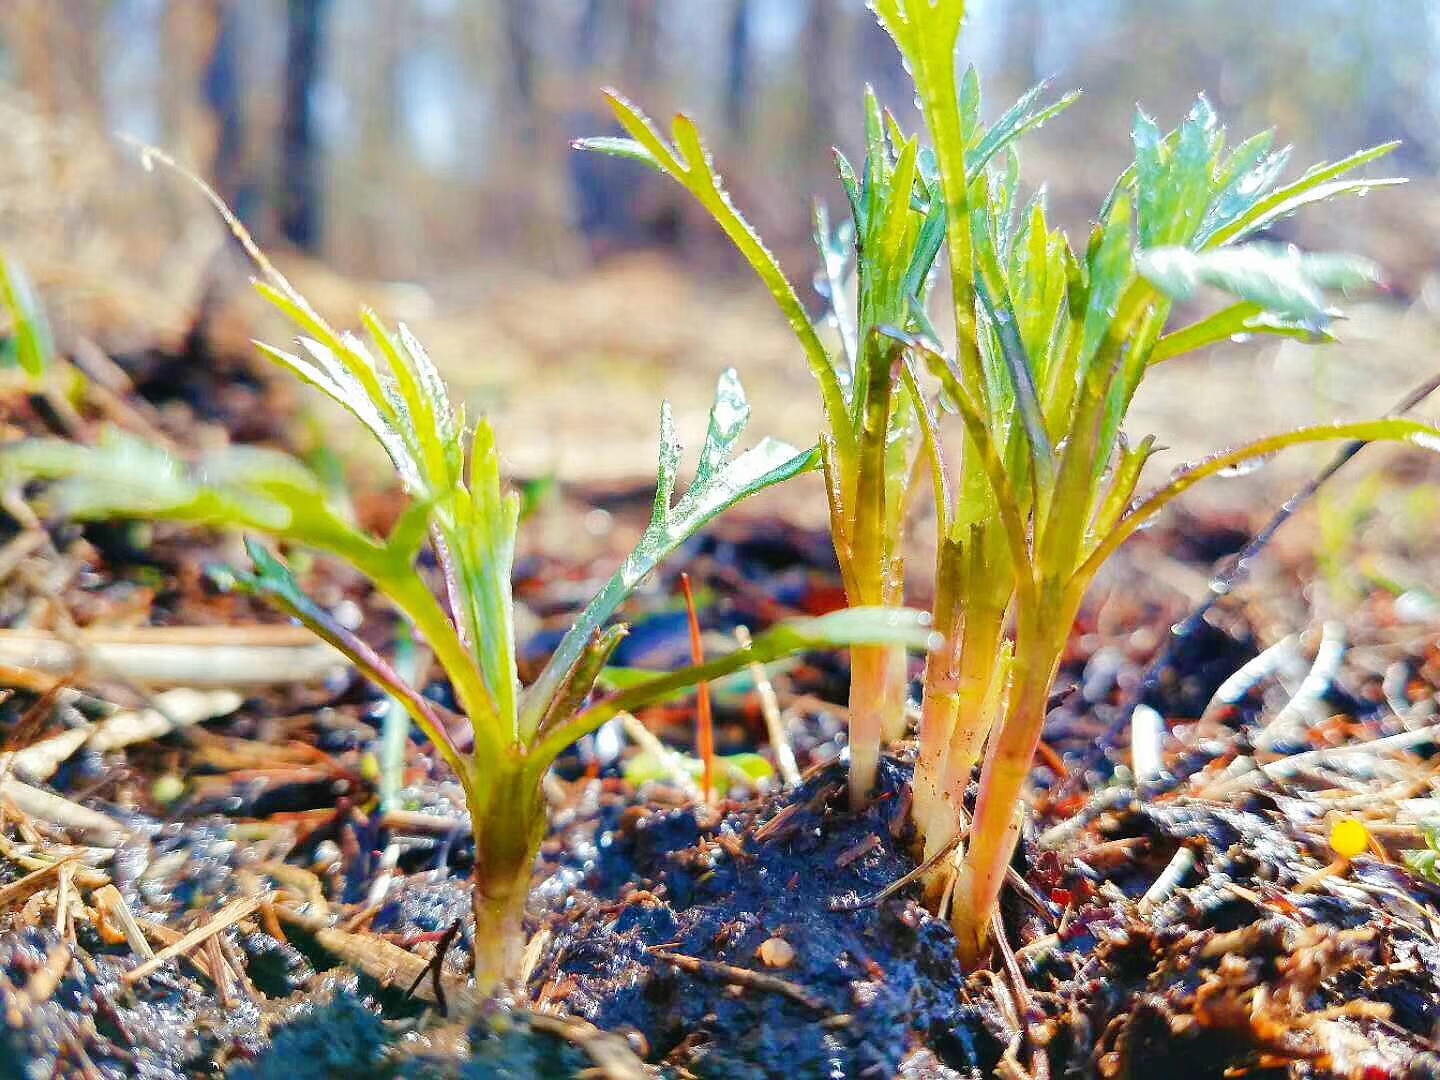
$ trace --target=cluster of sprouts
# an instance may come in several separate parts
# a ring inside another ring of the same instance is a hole
[[[608,99],[626,137],[582,140],[580,146],[642,161],[682,184],[735,243],[789,320],[819,386],[828,428],[819,439],[834,545],[851,604],[904,605],[904,557],[908,514],[926,496],[939,523],[932,619],[942,641],[926,660],[912,804],[922,858],[937,862],[926,886],[930,905],[950,915],[965,960],[978,962],[1022,823],[1023,796],[1065,644],[1085,593],[1106,561],[1127,538],[1193,484],[1296,445],[1324,440],[1406,439],[1434,447],[1432,429],[1410,420],[1384,419],[1302,428],[1234,448],[1179,470],[1158,490],[1136,497],[1154,437],[1130,441],[1123,426],[1134,393],[1152,367],[1243,334],[1327,341],[1334,314],[1326,297],[1375,283],[1376,267],[1356,256],[1306,253],[1257,239],[1268,227],[1310,204],[1399,181],[1355,179],[1350,174],[1394,148],[1382,145],[1281,181],[1290,154],[1267,131],[1227,148],[1225,131],[1203,96],[1178,128],[1166,135],[1143,113],[1133,125],[1134,162],[1116,182],[1080,252],[1050,223],[1044,192],[1022,199],[1017,142],[1072,104],[1073,94],[1048,103],[1038,85],[989,125],[983,121],[978,76],[955,65],[964,0],[872,0],[873,11],[898,48],[914,83],[928,146],[866,95],[866,157],[860,168],[836,154],[850,215],[837,230],[817,211],[816,239],[839,344],[827,347],[773,256],[727,197],[692,121],[679,115],[668,140],[635,106],[613,92]],[[870,797],[882,746],[906,735],[904,654],[865,645],[851,650],[850,793],[857,806]],[[1172,312],[1203,291],[1226,299],[1211,315],[1173,326]],[[944,305],[955,335],[945,344],[930,317]],[[968,813],[964,797],[979,765],[978,799]]]
[[[873,0],[912,77],[926,132],[906,133],[871,92],[865,99],[865,160],[836,159],[849,214],[837,228],[823,210],[815,215],[822,281],[839,334],[829,342],[766,247],[728,198],[692,120],[679,115],[668,138],[619,94],[609,100],[625,136],[581,140],[581,148],[635,159],[675,179],[709,212],[776,299],[818,383],[827,425],[810,451],[767,440],[737,451],[750,412],[734,371],[722,374],[693,480],[677,495],[682,450],[663,408],[654,512],[635,549],[583,610],[534,682],[520,685],[511,583],[520,501],[503,483],[494,430],[453,407],[440,374],[414,336],[363,313],[364,338],[334,329],[271,265],[213,193],[205,189],[259,268],[258,290],[297,328],[299,348],[260,351],[347,410],[386,452],[409,503],[387,536],[361,531],[304,465],[276,451],[234,446],[188,461],[119,431],[92,446],[36,439],[0,449],[0,487],[45,481],[52,510],[78,518],[152,518],[239,530],[250,536],[252,570],[231,572],[229,583],[264,597],[336,647],[404,709],[460,780],[474,831],[475,978],[488,991],[520,974],[525,902],[546,819],[541,781],[564,749],[621,713],[755,663],[814,647],[850,648],[849,791],[856,808],[872,797],[882,748],[907,738],[908,650],[926,653],[911,806],[930,906],[951,918],[964,960],[978,964],[1023,821],[1024,794],[1063,650],[1087,589],[1118,546],[1191,485],[1292,446],[1324,440],[1405,439],[1440,449],[1434,429],[1397,417],[1305,428],[1258,440],[1182,468],[1152,493],[1136,495],[1155,440],[1126,436],[1126,411],[1150,369],[1243,333],[1326,341],[1334,314],[1327,297],[1375,282],[1376,268],[1355,256],[1307,254],[1259,239],[1271,225],[1310,204],[1394,182],[1351,177],[1393,147],[1381,146],[1282,180],[1290,155],[1265,132],[1233,146],[1205,99],[1168,135],[1142,114],[1133,126],[1134,162],[1118,180],[1079,251],[1051,222],[1043,193],[1022,197],[1018,141],[1072,104],[1073,94],[1048,103],[1040,85],[987,125],[977,76],[955,66],[964,0]],[[659,563],[713,518],[743,498],[816,467],[823,471],[833,543],[850,608],[829,616],[780,624],[729,656],[616,684],[601,678],[626,629],[614,619],[628,596]],[[459,712],[449,713],[307,595],[282,558],[285,547],[305,547],[343,561],[372,583],[427,645],[453,688]],[[931,611],[906,608],[907,525],[923,504],[939,523]],[[26,367],[43,351],[39,326],[20,325]],[[1214,310],[1177,326],[1176,309],[1203,293]],[[0,298],[16,311],[22,281],[0,266]],[[978,799],[966,803],[978,767]]]

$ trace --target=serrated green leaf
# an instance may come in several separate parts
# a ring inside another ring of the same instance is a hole
[[[1363,194],[1373,189],[1405,183],[1399,178],[1371,180],[1339,180],[1341,176],[1390,153],[1399,146],[1399,142],[1390,142],[1349,156],[1338,162],[1313,167],[1293,183],[1277,189],[1250,203],[1242,212],[1234,214],[1229,220],[1214,222],[1209,229],[1197,236],[1196,243],[1211,249],[1232,243],[1263,229],[1311,204],[1348,194]]]
[[[1169,296],[1181,301],[1190,300],[1201,286],[1215,287],[1301,328],[1322,334],[1333,318],[1325,297],[1326,290],[1347,291],[1380,283],[1380,273],[1375,264],[1358,256],[1305,254],[1292,247],[1256,244],[1199,252],[1180,247],[1168,247],[1142,251],[1137,257],[1137,268],[1144,277]]]
[[[1152,123],[1136,123],[1136,176],[1138,229],[1142,248],[1188,244],[1200,228],[1210,201],[1223,133],[1207,100],[1202,95],[1180,128],[1162,141]]]
[[[846,400],[836,367],[787,277],[756,231],[738,211],[720,181],[694,123],[683,114],[676,117],[672,127],[673,147],[667,144],[651,120],[643,112],[615,91],[606,91],[606,97],[618,122],[660,170],[682,185],[705,208],[767,287],[804,349],[811,370],[820,385],[824,407],[833,424],[847,415]],[[851,449],[842,436],[840,452],[848,458]],[[588,148],[587,140],[580,140],[580,149]]]
[[[1069,92],[1053,103],[1037,108],[1036,104],[1050,85],[1050,80],[1045,80],[1031,88],[987,130],[974,148],[966,156],[966,180],[973,183],[981,174],[995,156],[1006,150],[1022,136],[1039,128],[1069,107],[1082,95],[1077,91]],[[978,83],[975,97],[976,115],[971,122],[977,131],[980,127],[978,120]]]
[[[1279,180],[1291,156],[1291,147],[1286,147],[1270,152],[1269,147],[1273,140],[1273,133],[1263,132],[1237,148],[1217,179],[1220,188],[1213,197],[1197,235],[1197,243],[1203,245],[1219,230],[1231,224],[1269,194]]]
[[[706,441],[713,449],[685,493],[664,513],[658,497],[652,519],[634,549],[569,630],[536,681],[526,690],[519,720],[521,738],[533,737],[548,709],[550,701],[569,677],[596,631],[606,623],[633,589],[668,555],[725,510],[753,494],[817,466],[817,450],[799,451],[787,444],[767,438],[737,457],[730,457],[750,412],[736,373],[727,370],[718,382],[710,429],[715,438]],[[669,435],[672,450],[662,449],[662,478],[679,447]]]

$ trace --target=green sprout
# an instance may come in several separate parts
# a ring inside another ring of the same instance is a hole
[[[28,277],[19,265],[0,255],[0,312],[8,321],[7,335],[0,345],[0,367],[17,367],[32,379],[40,377],[51,365],[54,347],[48,320]]]
[[[1421,832],[1426,846],[1422,849],[1405,850],[1403,854],[1405,864],[1411,872],[1433,884],[1440,884],[1440,831],[1432,827],[1422,827]]]
[[[677,116],[670,144],[637,108],[611,92],[611,108],[629,137],[583,140],[579,146],[637,159],[675,178],[703,204],[756,270],[795,330],[821,391],[828,429],[821,439],[834,543],[851,603],[903,605],[902,533],[919,478],[928,477],[939,525],[933,618],[943,641],[926,663],[912,810],[924,857],[936,857],[926,896],[936,911],[949,910],[966,963],[980,960],[1023,818],[1023,796],[1063,651],[1083,597],[1100,569],[1124,541],[1188,488],[1212,475],[1240,472],[1281,449],[1317,441],[1399,439],[1440,450],[1440,431],[1409,420],[1383,419],[1301,428],[1231,449],[1180,469],[1155,492],[1136,498],[1142,470],[1156,448],[1152,436],[1131,444],[1122,427],[1134,393],[1152,367],[1218,342],[1261,333],[1324,342],[1335,314],[1326,297],[1376,282],[1375,266],[1349,255],[1313,255],[1254,239],[1263,230],[1309,204],[1398,182],[1349,176],[1394,148],[1383,145],[1280,182],[1290,154],[1267,131],[1226,151],[1224,130],[1203,96],[1179,129],[1165,135],[1143,114],[1134,126],[1135,161],[1116,184],[1080,254],[1049,221],[1044,191],[1022,203],[1016,140],[1070,105],[1073,95],[1046,105],[1037,86],[992,124],[984,124],[976,72],[958,73],[955,55],[965,9],[964,0],[873,0],[872,9],[898,47],[912,77],[931,146],[924,149],[867,95],[867,159],[861,172],[837,157],[852,220],[836,233],[816,214],[823,280],[841,334],[835,351],[826,347],[775,261],[724,193],[692,120]],[[880,746],[905,732],[899,676],[881,649],[852,649],[850,792],[858,805],[871,793]],[[947,350],[929,318],[930,290],[944,249],[955,338]],[[1202,295],[1228,297],[1219,309],[1191,324],[1171,327],[1172,309]],[[978,800],[968,821],[962,798],[982,758]],[[945,414],[958,415],[959,438],[947,447]],[[853,267],[857,303],[851,311],[847,283]]]
[[[660,562],[721,512],[748,496],[814,467],[816,455],[770,439],[736,453],[750,411],[734,371],[722,374],[695,476],[677,497],[681,450],[667,406],[662,407],[658,481],[651,520],[635,548],[584,609],[532,685],[518,683],[511,578],[521,497],[504,489],[494,431],[482,418],[467,436],[465,418],[452,409],[442,377],[419,343],[403,326],[393,333],[370,311],[361,316],[369,341],[333,329],[267,260],[215,193],[158,151],[145,149],[146,159],[173,166],[204,189],[262,273],[256,289],[301,331],[297,353],[260,344],[261,351],[345,408],[383,447],[410,502],[387,536],[357,530],[322,482],[295,458],[261,447],[228,447],[187,462],[124,432],[110,429],[95,446],[34,439],[0,448],[0,487],[45,480],[55,510],[78,519],[143,518],[234,529],[337,557],[372,583],[427,645],[451,682],[462,716],[428,699],[385,658],[306,595],[285,562],[254,539],[247,541],[254,572],[230,571],[233,585],[261,596],[338,649],[406,711],[455,773],[463,789],[474,836],[474,972],[482,993],[512,982],[521,972],[525,902],[547,819],[541,781],[560,753],[609,720],[696,684],[803,650],[859,643],[889,648],[929,647],[928,616],[918,612],[856,609],[783,623],[756,637],[750,648],[669,674],[650,673],[613,692],[595,694],[597,680],[627,629],[611,620],[627,597]],[[444,586],[437,597],[419,566],[427,549],[438,566]]]

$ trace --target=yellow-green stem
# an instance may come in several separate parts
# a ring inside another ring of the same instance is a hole
[[[905,738],[908,732],[906,710],[908,694],[908,656],[905,648],[892,646],[886,648],[887,656],[885,680],[883,694],[883,710],[881,716],[881,733],[882,745],[890,745]]]
[[[849,783],[850,801],[853,808],[859,809],[867,805],[875,786],[882,738],[887,726],[886,711],[892,705],[893,692],[891,688],[893,666],[892,649],[887,646],[862,646],[851,648],[851,682],[849,700],[849,742],[850,750]]]
[[[930,858],[945,841],[946,822],[959,816],[945,802],[942,787],[944,775],[944,756],[957,720],[959,705],[959,636],[946,633],[945,645],[928,656],[924,681],[919,747],[913,785],[913,816],[924,844],[923,858]]]
[[[479,993],[488,994],[519,982],[525,945],[524,916],[535,860],[546,826],[545,806],[538,778],[517,748],[511,747],[496,761],[486,763],[485,770],[489,775],[483,798],[473,798],[474,777],[466,784],[476,853],[472,899],[474,918],[474,975]]]
[[[1017,817],[1021,807],[1023,790],[1042,732],[1047,703],[1065,638],[1063,631],[1052,638],[1022,625],[1018,628],[1013,677],[1003,723],[989,743],[969,842],[956,892],[953,918],[963,963],[974,967],[982,954],[990,922],[1018,836]]]

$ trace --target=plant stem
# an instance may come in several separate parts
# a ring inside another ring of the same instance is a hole
[[[907,710],[909,679],[909,668],[906,650],[902,647],[891,646],[888,650],[887,668],[883,702],[882,723],[882,743],[887,745],[904,739],[908,733]]]
[[[935,628],[942,635],[944,644],[927,657],[924,678],[919,748],[913,784],[913,816],[924,843],[924,856],[933,855],[935,845],[944,842],[942,836],[945,818],[954,816],[944,804],[941,786],[945,770],[945,753],[957,720],[964,625],[959,604],[960,560],[965,552],[959,544],[945,538],[941,544],[937,570],[936,595],[932,607]]]
[[[472,904],[474,916],[474,962],[473,971],[477,992],[487,996],[518,980],[521,973],[525,943],[524,919],[529,882],[528,877],[502,886],[501,882],[479,880],[479,866],[472,891]]]
[[[892,401],[898,378],[901,345],[873,331],[865,336],[862,349],[865,396],[856,400],[862,411],[853,511],[854,526],[850,556],[857,593],[848,597],[851,604],[897,604],[903,593],[902,563],[895,556],[896,536],[889,530],[891,496],[887,456]],[[881,745],[904,735],[905,654],[888,646],[854,646],[851,651],[849,791],[851,804],[856,810],[867,804],[875,784]]]
[[[1070,622],[1051,617],[1059,612],[1046,612],[1043,619],[1022,618],[1017,629],[1013,677],[1003,724],[990,741],[982,774],[969,845],[964,857],[953,917],[963,964],[973,968],[981,956],[991,920],[1019,834],[1019,823],[1023,812],[1022,793],[1042,732],[1048,700]],[[1052,631],[1048,634],[1035,628],[1036,622]]]
[[[476,854],[472,900],[474,916],[474,975],[479,993],[487,994],[516,981],[520,975],[525,942],[524,917],[536,855],[546,828],[545,806],[537,773],[517,747],[511,747],[496,760],[476,764],[466,785]],[[473,774],[483,769],[488,775],[484,782]]]
[[[852,808],[859,809],[867,805],[876,782],[882,737],[887,725],[886,713],[892,698],[892,650],[889,646],[859,645],[851,648],[851,681],[849,697],[849,742],[850,748],[849,791]]]

